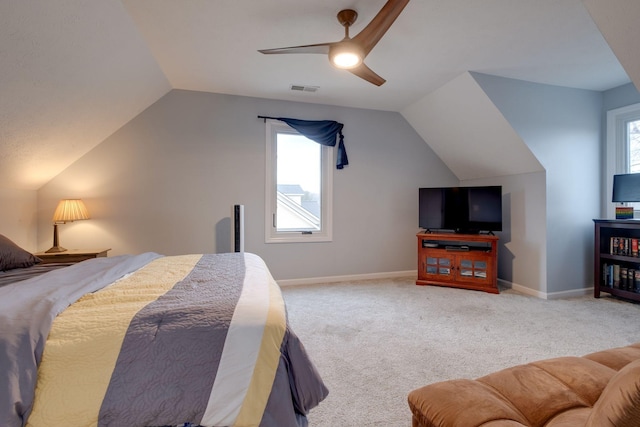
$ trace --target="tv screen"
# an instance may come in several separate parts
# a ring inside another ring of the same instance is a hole
[[[502,231],[502,186],[480,186],[478,187],[451,187],[419,188],[419,227],[428,230],[447,230],[462,233],[474,233],[498,231]]]
[[[640,173],[633,173],[629,174],[622,174],[614,175],[613,180],[613,189],[612,202],[640,202]]]

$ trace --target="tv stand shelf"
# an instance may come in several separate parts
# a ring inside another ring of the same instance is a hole
[[[418,274],[417,285],[433,285],[485,291],[491,293],[499,293],[497,285],[497,245],[498,237],[494,235],[478,234],[434,233],[417,233],[418,243]]]

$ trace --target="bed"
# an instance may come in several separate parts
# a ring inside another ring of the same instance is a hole
[[[327,396],[328,391],[300,341],[288,325],[285,306],[280,290],[261,258],[250,253],[200,254],[173,256],[147,253],[89,260],[0,286],[0,425],[8,427],[65,425],[82,426],[228,426],[303,427],[308,425],[306,414]]]

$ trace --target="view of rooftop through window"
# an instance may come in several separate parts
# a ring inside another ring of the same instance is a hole
[[[636,120],[627,122],[626,130],[627,144],[629,151],[629,173],[640,173],[640,120]],[[635,211],[640,210],[640,203],[636,202],[630,202],[626,204],[633,207]]]
[[[629,150],[629,173],[636,173],[640,172],[640,119],[635,121],[631,121],[627,123],[627,134]]]
[[[321,205],[320,201],[321,183],[321,145],[299,134],[285,133],[277,133],[277,192],[276,227],[278,231],[315,231],[320,230],[321,218]]]

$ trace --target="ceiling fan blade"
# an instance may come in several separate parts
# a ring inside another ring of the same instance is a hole
[[[362,46],[366,56],[384,35],[408,3],[410,0],[388,0],[387,2],[367,26],[352,39]]]
[[[269,49],[258,50],[258,52],[265,54],[328,54],[330,46],[335,43],[322,43],[320,44],[306,45],[289,47]]]
[[[357,76],[377,86],[380,86],[386,82],[386,80],[378,75],[365,64],[361,63],[358,67],[347,70]]]

